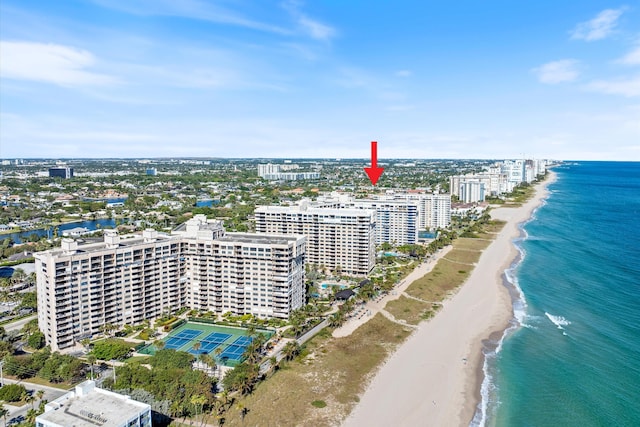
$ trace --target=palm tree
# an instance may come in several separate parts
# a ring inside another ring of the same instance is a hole
[[[300,346],[297,341],[294,340],[287,343],[284,347],[282,351],[286,360],[292,360],[300,351]]]
[[[273,356],[269,358],[270,366],[272,374],[279,369],[279,366],[278,361],[276,356]]]
[[[11,277],[11,282],[14,284],[18,284],[24,282],[27,277],[27,276],[26,272],[22,269],[20,268],[16,268],[13,273]]]
[[[214,358],[209,355],[209,354],[204,353],[199,356],[199,360],[205,365],[207,366],[209,371],[215,371],[216,364]]]
[[[34,424],[35,422],[35,420],[38,414],[36,410],[32,408],[33,409],[29,409],[26,414],[26,419],[29,424]]]
[[[31,404],[31,408],[34,409],[34,401],[37,399],[32,395],[26,395],[24,399],[26,403],[30,403]]]
[[[165,346],[165,341],[161,340],[158,340],[154,341],[154,346],[158,351],[163,349]]]
[[[94,378],[93,371],[93,367],[96,361],[96,356],[92,354],[90,354],[87,356],[87,360],[90,365],[91,375],[91,380],[95,379]]]
[[[38,390],[36,393],[37,398],[38,396],[39,401],[42,401],[43,397],[45,393],[45,391],[43,390]]]
[[[329,317],[329,326],[333,327],[337,327],[341,326],[344,322],[345,318],[344,320],[345,315],[343,311],[341,310],[340,310]]]
[[[198,353],[201,348],[201,341],[200,343],[199,341],[195,343],[192,348],[196,354],[197,353]]]
[[[236,407],[240,413],[242,422],[244,426],[244,421],[246,416],[248,412],[248,410],[245,405],[241,402],[238,402],[236,406]]]
[[[202,413],[202,408],[206,402],[206,397],[202,395],[193,395],[190,400],[191,402],[194,406],[196,410],[196,418],[199,414],[198,413],[198,405],[201,409],[200,413],[201,411]]]

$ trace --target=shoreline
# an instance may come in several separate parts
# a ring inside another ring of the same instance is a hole
[[[395,425],[399,426],[426,425],[457,425],[468,426],[482,402],[481,388],[484,381],[485,347],[492,344],[497,347],[506,330],[514,322],[513,303],[509,290],[503,283],[504,275],[520,254],[512,241],[521,234],[521,224],[527,221],[547,196],[547,186],[555,180],[555,174],[550,171],[546,180],[537,184],[534,196],[521,206],[513,208],[503,207],[491,210],[492,218],[508,222],[482,254],[472,273],[455,295],[443,301],[443,306],[436,316],[420,325],[417,329],[379,369],[352,412],[343,422],[346,427],[364,425]]]
[[[503,341],[509,334],[520,326],[520,321],[517,317],[513,305],[523,297],[522,292],[518,286],[509,279],[508,273],[516,269],[523,259],[523,254],[516,243],[516,239],[526,240],[527,235],[523,228],[528,222],[532,221],[535,213],[544,203],[549,194],[548,186],[556,181],[557,175],[550,169],[545,180],[536,185],[534,196],[521,207],[517,208],[523,210],[521,215],[509,212],[504,208],[498,208],[492,211],[492,219],[508,221],[502,231],[509,231],[506,227],[511,227],[509,235],[510,248],[508,256],[499,270],[497,280],[506,291],[509,298],[508,308],[509,312],[509,318],[502,328],[491,333],[487,339],[483,340],[481,359],[476,372],[476,381],[467,385],[467,391],[473,386],[475,401],[472,409],[471,403],[467,404],[465,410],[472,413],[468,425],[484,425],[486,420],[487,402],[483,400],[484,387],[489,385],[486,370],[489,356],[494,356],[501,346]]]

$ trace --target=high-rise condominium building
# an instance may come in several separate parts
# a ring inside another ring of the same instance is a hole
[[[341,209],[309,207],[308,202],[304,202],[297,206],[265,206],[259,207],[255,210],[256,228],[257,233],[272,233],[299,234],[306,236],[307,240],[306,262],[324,266],[333,271],[340,271],[346,274],[357,276],[364,276],[370,273],[375,264],[375,211],[360,209]]]
[[[416,244],[418,241],[418,207],[417,203],[409,201],[391,200],[375,200],[359,199],[344,203],[339,207],[344,208],[349,208],[373,210],[376,212],[375,236],[377,245],[388,243],[395,245]]]
[[[139,323],[186,306],[194,309],[209,310],[217,313],[252,314],[259,317],[287,318],[290,312],[302,306],[304,302],[304,279],[305,237],[298,235],[262,235],[238,233],[225,233],[219,221],[207,221],[204,216],[198,215],[177,231],[176,235],[167,235],[148,230],[139,235],[120,236],[114,232],[105,232],[104,242],[83,244],[63,238],[63,247],[35,254],[38,298],[38,321],[47,343],[55,350],[73,346],[76,342],[99,332],[102,326],[108,323],[118,325]]]

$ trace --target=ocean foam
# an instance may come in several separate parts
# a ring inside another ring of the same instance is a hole
[[[550,321],[556,325],[558,329],[562,330],[565,328],[562,326],[567,326],[571,324],[572,323],[562,316],[557,316],[550,314],[546,311],[545,314]]]

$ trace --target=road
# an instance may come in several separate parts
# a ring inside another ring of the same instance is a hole
[[[29,393],[37,399],[33,402],[34,408],[38,409],[39,401],[37,398],[36,393],[39,389],[45,392],[43,399],[50,401],[54,400],[67,392],[67,391],[42,385],[32,384],[27,382],[8,379],[4,378],[4,384],[13,384],[18,383],[24,385]],[[7,425],[17,424],[25,418],[27,411],[32,408],[30,404],[26,404],[21,407],[13,406],[9,404],[5,403],[4,408],[10,411],[7,417]],[[4,420],[0,419],[0,426],[5,427]]]
[[[34,319],[37,319],[37,314],[33,314],[35,315],[32,315],[14,322],[5,324],[3,327],[8,332],[14,330],[21,330],[24,325],[30,321]]]

